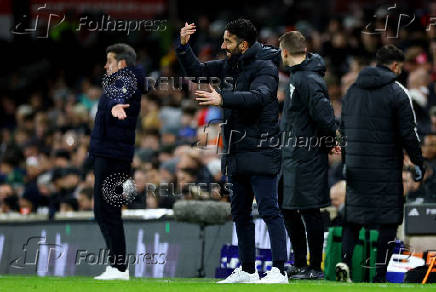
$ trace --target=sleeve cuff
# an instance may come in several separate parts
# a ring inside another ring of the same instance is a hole
[[[221,105],[219,106],[224,107],[228,106],[229,102],[229,100],[228,93],[223,91],[220,92],[222,98]]]
[[[111,111],[113,107],[114,106],[118,104],[125,104],[125,100],[123,99],[112,99],[108,101],[108,102],[109,111]]]
[[[189,43],[188,43],[184,45],[181,44],[180,39],[181,38],[177,38],[176,43],[176,50],[177,52],[181,52],[186,51],[189,47]]]

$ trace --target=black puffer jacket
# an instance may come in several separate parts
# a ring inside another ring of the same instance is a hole
[[[345,221],[360,224],[401,224],[403,217],[403,187],[402,182],[403,148],[406,150],[414,164],[422,166],[423,162],[419,140],[416,130],[415,116],[408,92],[400,83],[395,81],[396,75],[385,66],[365,67],[360,73],[355,83],[351,86],[343,100],[342,110],[341,129],[346,141],[344,161],[346,166],[347,188],[345,208]]]
[[[269,140],[277,141],[279,135],[277,90],[278,86],[278,66],[280,62],[280,52],[276,49],[255,42],[246,52],[236,59],[215,60],[203,63],[199,62],[189,45],[179,46],[176,51],[179,60],[188,77],[218,77],[221,81],[221,92],[223,99],[224,118],[223,127],[224,155],[222,155],[222,173],[229,175],[245,174],[250,175],[276,175],[280,169],[280,151],[276,142],[268,144]],[[227,77],[232,77],[225,82],[224,81]],[[225,86],[231,82],[232,86]]]
[[[308,53],[305,60],[300,64],[290,67],[291,76],[289,82],[289,90],[285,97],[283,113],[281,121],[282,139],[283,152],[282,157],[283,194],[282,209],[307,209],[324,207],[330,205],[328,182],[328,150],[335,145],[336,124],[333,109],[330,102],[326,85],[323,77],[326,69],[322,57],[317,54]]]

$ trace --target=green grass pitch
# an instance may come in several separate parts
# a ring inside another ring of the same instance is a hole
[[[413,291],[436,291],[436,284],[377,284],[357,283],[353,284],[322,281],[292,281],[288,284],[271,284],[267,285],[255,284],[215,284],[216,279],[175,278],[167,279],[153,279],[133,278],[129,281],[96,281],[89,277],[67,277],[63,278],[53,277],[19,276],[11,276],[0,276],[0,291],[12,291],[16,292],[27,291],[61,292],[74,291],[84,292],[91,291],[142,291],[177,292],[214,291],[230,292],[235,291],[240,292],[269,291],[316,292],[350,292],[367,291],[376,292],[380,291],[384,292]]]

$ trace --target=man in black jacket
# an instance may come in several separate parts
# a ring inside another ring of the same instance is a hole
[[[343,152],[344,172],[347,182],[345,209],[345,222],[343,234],[343,252],[344,260],[347,265],[338,264],[339,274],[344,280],[348,280],[349,276],[348,268],[351,264],[352,253],[362,226],[379,231],[376,276],[374,282],[385,282],[386,267],[390,257],[388,253],[388,243],[395,239],[397,228],[403,219],[403,208],[404,203],[402,177],[403,159],[403,149],[405,149],[415,167],[415,180],[421,180],[423,176],[423,161],[420,145],[420,141],[416,128],[416,120],[410,97],[407,90],[395,79],[401,72],[404,60],[404,53],[393,45],[387,45],[378,50],[376,56],[377,66],[364,68],[360,73],[356,81],[348,90],[342,104],[341,133],[346,139],[346,146]]]
[[[195,92],[200,105],[222,106],[224,113],[223,131],[224,151],[222,158],[222,170],[232,184],[231,210],[238,237],[239,255],[242,266],[221,283],[249,283],[258,281],[258,275],[255,269],[255,249],[254,226],[251,216],[253,197],[256,199],[260,215],[267,224],[270,237],[273,261],[273,267],[261,281],[263,283],[287,283],[287,278],[284,272],[284,263],[286,256],[285,228],[277,200],[277,177],[280,167],[280,150],[269,143],[262,143],[270,138],[277,140],[279,134],[277,89],[278,85],[278,67],[280,60],[279,51],[262,45],[256,41],[256,29],[250,21],[245,19],[238,19],[227,24],[221,48],[227,52],[227,59],[200,63],[187,42],[195,30],[195,24],[187,24],[181,29],[180,44],[176,51],[180,63],[188,76],[195,77],[218,78],[222,81],[229,77],[234,81],[230,89],[221,81],[220,94],[210,86],[210,92],[202,91]]]
[[[136,59],[136,54],[133,48],[126,44],[113,44],[106,49],[107,61],[105,67],[107,73],[103,81],[104,93],[100,99],[91,138],[89,155],[94,161],[95,184],[94,189],[94,213],[104,238],[106,245],[109,250],[109,265],[105,272],[96,278],[100,280],[110,280],[114,279],[129,280],[129,275],[126,262],[126,246],[121,211],[120,201],[114,202],[123,190],[113,183],[120,184],[131,175],[131,164],[134,152],[136,122],[140,111],[140,103],[144,85],[145,75],[141,68],[135,67]]]
[[[288,66],[290,71],[289,90],[284,102],[283,114],[281,120],[282,140],[282,180],[281,208],[294,253],[295,263],[289,272],[291,277],[297,279],[317,279],[323,277],[321,268],[324,233],[323,221],[320,212],[320,208],[330,205],[328,182],[328,152],[335,146],[336,124],[332,106],[329,99],[327,87],[323,78],[326,69],[323,59],[317,54],[308,53],[304,36],[299,31],[290,31],[279,38],[283,63]],[[309,247],[310,257],[310,266],[307,268],[307,242]]]

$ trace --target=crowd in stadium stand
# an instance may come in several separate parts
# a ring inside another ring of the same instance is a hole
[[[101,33],[93,38],[81,32],[77,33],[66,28],[57,39],[40,40],[34,50],[42,52],[51,46],[55,46],[47,60],[33,60],[28,66],[41,75],[30,79],[28,71],[16,70],[6,79],[7,89],[1,92],[0,141],[0,213],[16,212],[24,215],[34,212],[48,214],[51,219],[56,212],[92,211],[94,177],[91,163],[88,158],[89,141],[98,100],[102,93],[101,78],[104,73],[104,46],[114,42],[115,35],[108,41],[101,41],[111,32]],[[222,186],[225,182],[220,167],[220,142],[219,131],[220,109],[215,107],[204,108],[197,105],[186,82],[180,89],[177,77],[175,88],[156,89],[143,96],[136,132],[136,148],[133,165],[137,196],[126,208],[138,209],[171,208],[176,199],[197,199],[228,200],[228,195]],[[298,21],[293,28],[301,31],[308,38],[310,50],[321,54],[327,62],[326,80],[337,120],[341,114],[341,98],[364,66],[374,65],[375,51],[384,44],[393,43],[405,51],[405,71],[399,80],[407,87],[415,110],[427,171],[422,185],[413,181],[407,156],[403,172],[404,190],[407,200],[419,203],[436,201],[436,26],[427,31],[425,22],[419,21],[399,31],[399,38],[386,36],[395,35],[395,31],[380,33],[361,33],[367,22],[364,15],[357,10],[350,10],[344,16],[330,17],[327,26],[317,27],[306,21]],[[174,31],[166,45],[158,44],[154,35],[140,36],[132,43],[138,53],[138,64],[143,66],[148,75],[156,79],[161,76],[182,76],[174,53],[174,43],[178,27],[174,27]],[[226,19],[197,18],[198,28],[191,45],[201,61],[225,57],[219,48]],[[330,155],[330,181],[332,205],[341,211],[345,196],[345,184],[341,175],[340,155]],[[267,26],[254,20],[259,30],[259,41],[277,47],[280,34],[291,27]],[[281,102],[286,97],[287,70],[281,68],[278,98]],[[436,14],[436,4],[429,4],[427,13],[420,17]],[[83,70],[74,62],[84,54]],[[194,188],[189,183],[206,183],[207,187]]]

